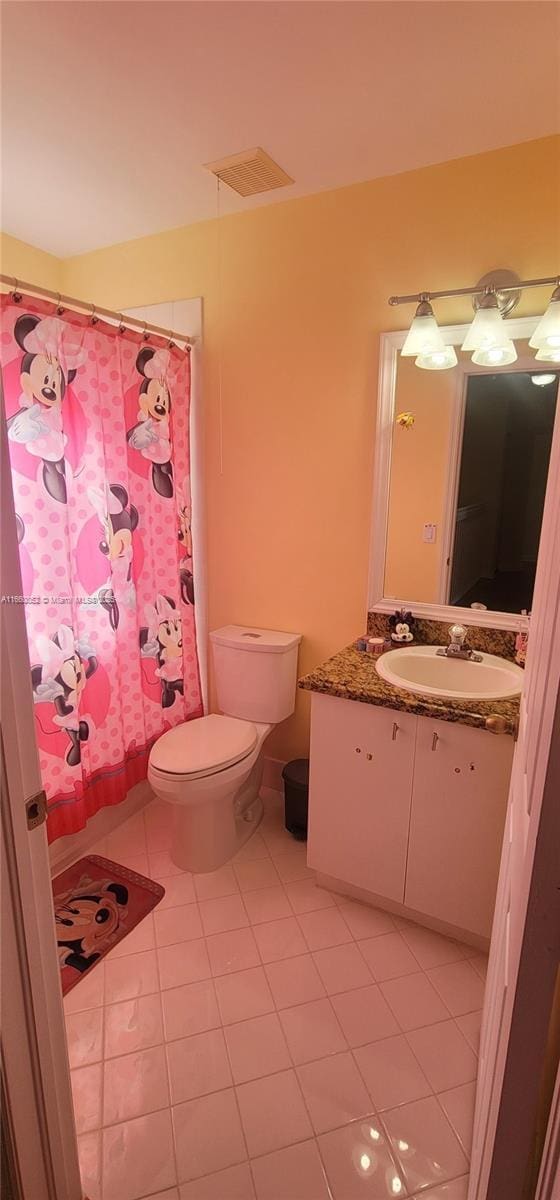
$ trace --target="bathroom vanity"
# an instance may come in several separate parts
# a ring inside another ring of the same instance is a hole
[[[380,677],[370,657],[350,647],[300,681],[300,686],[312,691],[308,863],[326,885],[485,947],[490,936],[514,743],[513,735],[495,736],[486,727],[487,719],[505,730],[514,730],[518,700],[463,702],[422,697],[392,686]]]

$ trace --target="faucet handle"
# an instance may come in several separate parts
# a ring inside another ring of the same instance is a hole
[[[462,647],[465,641],[467,634],[467,628],[459,624],[453,624],[449,630],[450,643],[459,647]]]

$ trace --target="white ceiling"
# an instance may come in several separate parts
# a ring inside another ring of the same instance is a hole
[[[221,192],[222,211],[234,211],[386,175],[547,135],[559,129],[559,5],[538,0],[490,0],[359,2],[184,2],[180,0],[73,0],[7,0],[2,5],[3,45],[2,119],[3,167],[2,229],[61,257],[216,216],[216,182],[200,164],[259,144],[296,180],[293,187],[244,201],[226,189]]]

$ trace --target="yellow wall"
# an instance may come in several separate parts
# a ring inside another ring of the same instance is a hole
[[[200,295],[204,298],[204,387],[210,628],[229,621],[303,632],[300,667],[304,672],[362,631],[365,617],[379,332],[404,326],[412,312],[387,307],[388,295],[469,284],[494,266],[511,266],[524,278],[558,270],[558,139],[548,138],[490,153],[186,227],[71,259],[62,266],[63,290],[117,309]],[[283,758],[307,751],[309,696],[299,693],[296,716],[271,736],[269,752]],[[469,300],[441,302],[436,311],[443,322],[468,320]],[[219,452],[219,352],[222,360],[223,472]],[[543,311],[543,294],[529,293],[517,312]],[[221,244],[221,290],[218,239]]]
[[[62,262],[54,256],[0,232],[0,263],[1,273],[12,276],[56,291],[61,290],[60,282],[62,273]]]

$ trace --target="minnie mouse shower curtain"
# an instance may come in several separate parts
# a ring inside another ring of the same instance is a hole
[[[150,746],[163,731],[202,712],[193,602],[189,446],[190,354],[155,337],[143,336],[40,301],[2,296],[1,361],[24,598],[3,597],[3,603],[25,602],[37,740],[43,781],[49,803],[48,840],[79,831],[100,807],[120,802],[131,786],[145,777]]]

